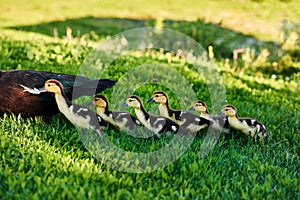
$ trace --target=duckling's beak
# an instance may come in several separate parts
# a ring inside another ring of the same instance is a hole
[[[220,116],[218,117],[224,116],[224,112],[222,110],[216,115],[218,116]]]
[[[40,93],[41,92],[47,92],[46,88],[44,87],[38,89]]]
[[[122,105],[121,103],[121,106],[128,106],[128,105],[125,101]]]
[[[193,106],[189,108],[188,111],[194,111],[195,110],[194,106]]]
[[[93,106],[94,105],[92,101],[88,103],[87,106]]]
[[[150,103],[155,102],[153,98],[151,98],[147,100],[147,103]]]

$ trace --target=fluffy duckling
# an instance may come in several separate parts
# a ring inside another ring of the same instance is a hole
[[[97,108],[96,107],[96,112],[103,120],[112,125],[122,130],[133,131],[137,126],[141,125],[140,121],[135,117],[127,112],[121,111],[113,111],[109,110],[108,104],[108,100],[102,95],[97,95],[92,98],[91,104],[90,102],[89,106],[94,104]]]
[[[59,109],[71,123],[81,128],[88,129],[90,129],[96,132],[100,135],[101,135],[101,130],[100,126],[106,125],[106,124],[103,119],[91,110],[88,108],[83,106],[72,104],[72,103],[67,97],[60,82],[54,79],[50,79],[45,82],[45,88],[47,91],[55,94],[55,98],[57,105]]]
[[[147,102],[148,103],[154,102],[159,103],[159,109],[160,115],[169,119],[173,121],[182,127],[192,132],[196,132],[201,130],[209,125],[210,121],[206,119],[193,114],[193,113],[188,112],[179,110],[175,110],[170,107],[168,101],[168,97],[166,93],[162,91],[157,91],[153,93],[151,97]]]
[[[194,110],[200,112],[200,117],[210,120],[210,126],[215,129],[218,130],[222,131],[228,134],[230,133],[231,129],[227,118],[222,116],[211,116],[208,111],[207,106],[204,101],[200,100],[198,100],[194,102],[192,106],[189,110]]]
[[[178,131],[179,127],[179,125],[167,118],[159,116],[152,115],[147,112],[146,111],[139,97],[132,95],[131,97],[130,95],[122,105],[123,106],[127,106],[132,107],[135,109],[135,113],[137,117],[137,118],[146,128],[154,133],[159,137],[160,137],[163,131],[167,131],[167,135],[169,135],[171,131],[176,132]]]
[[[43,71],[27,70],[10,70],[6,71],[0,71],[0,83],[1,87],[0,92],[0,114],[7,113],[19,114],[24,117],[30,117],[41,116],[50,117],[58,113],[59,111],[53,94],[48,92],[41,92],[39,89],[43,87],[45,82],[50,79],[55,79],[61,82],[64,87],[63,90],[66,96],[71,100],[85,95],[90,96],[98,93],[114,85],[116,81],[108,79],[92,80],[88,78],[80,76]],[[18,103],[22,101],[22,104]]]
[[[232,105],[225,105],[222,109],[222,111],[228,118],[229,123],[232,128],[240,131],[244,133],[245,135],[253,137],[257,135],[259,138],[263,138],[267,137],[267,132],[265,127],[262,123],[255,119],[249,118],[239,118],[237,115],[237,109]]]
[[[161,116],[168,118],[180,125],[183,123],[182,118],[182,111],[180,110],[175,110],[173,109],[169,106],[168,97],[166,93],[162,91],[157,91],[152,94],[150,99],[146,102],[149,103],[154,102],[159,103],[159,112]]]
[[[210,120],[212,117],[209,113],[207,107],[207,106],[204,101],[200,100],[196,100],[198,101],[193,102],[192,107],[188,110],[195,110],[199,112],[200,112],[200,116],[202,117]]]

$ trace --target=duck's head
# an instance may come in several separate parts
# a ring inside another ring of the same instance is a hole
[[[232,105],[228,105],[230,104],[223,106],[222,110],[221,112],[227,116],[231,116],[229,117],[234,116],[238,115],[237,114],[237,111],[235,107]]]
[[[139,109],[140,108],[142,104],[140,99],[138,99],[140,98],[134,95],[127,97],[125,101],[122,105],[123,106],[127,106]]]
[[[108,106],[108,102],[106,98],[102,95],[97,95],[93,97],[91,103],[89,105],[93,104],[94,105],[97,107],[107,108],[106,107]]]
[[[153,93],[151,97],[147,102],[148,103],[149,103],[153,102],[166,104],[168,102],[168,98],[167,94],[162,91],[157,91]]]
[[[205,102],[201,100],[199,100],[195,101],[192,105],[192,107],[188,110],[195,110],[202,113],[206,113],[208,114],[207,106],[206,106]]]
[[[51,92],[57,94],[61,94],[63,90],[63,85],[57,80],[54,79],[50,79],[46,81],[44,85],[46,91]]]

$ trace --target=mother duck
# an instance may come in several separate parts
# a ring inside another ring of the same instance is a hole
[[[91,96],[113,86],[116,81],[109,79],[92,80],[86,77],[64,74],[43,71],[25,70],[11,70],[7,71],[0,71],[0,115],[7,113],[19,114],[24,117],[44,116],[51,117],[59,112],[53,93],[45,92],[39,92],[38,89],[43,87],[45,82],[49,79],[55,79],[61,82],[64,88],[64,92],[69,100],[75,99],[81,96]]]

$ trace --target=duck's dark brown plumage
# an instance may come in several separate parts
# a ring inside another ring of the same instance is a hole
[[[0,83],[1,87],[0,92],[0,114],[9,113],[20,114],[25,117],[38,116],[51,116],[56,114],[59,112],[53,93],[45,92],[38,94],[32,94],[24,90],[24,89],[21,85],[31,88],[42,88],[48,79],[55,79],[61,82],[64,88],[64,92],[68,99],[74,99],[85,95],[90,96],[100,92],[114,85],[116,81],[108,79],[92,80],[85,77],[65,74],[42,71],[26,70],[11,70],[7,71],[0,71]]]

